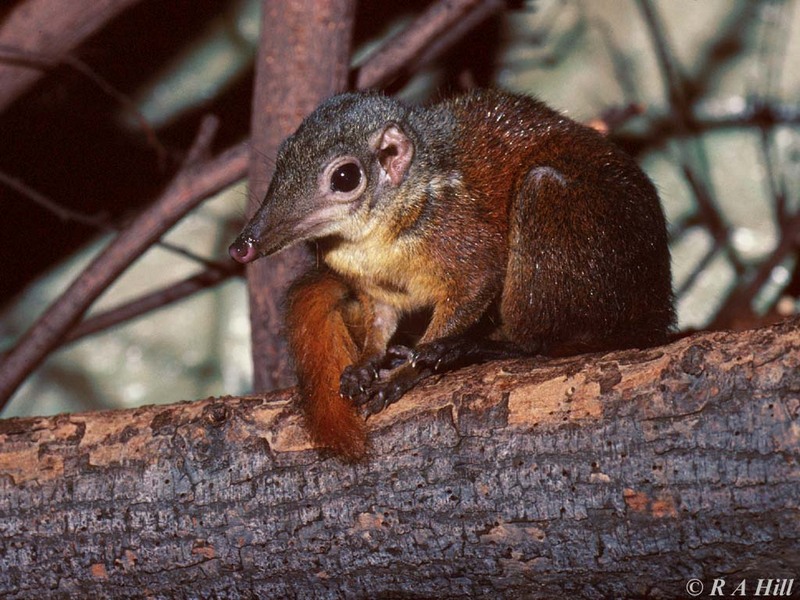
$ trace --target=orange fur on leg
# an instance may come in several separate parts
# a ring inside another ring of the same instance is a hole
[[[313,277],[305,278],[293,286],[288,295],[287,327],[290,349],[293,356],[307,427],[315,444],[332,450],[346,460],[362,459],[366,451],[366,437],[365,424],[350,400],[339,394],[340,377],[343,369],[359,360],[359,351],[344,316],[352,317],[353,307],[348,288],[335,276],[329,273],[317,273]]]

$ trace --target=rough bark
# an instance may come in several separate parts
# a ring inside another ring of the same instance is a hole
[[[800,480],[798,447],[800,400],[800,320],[744,333],[708,333],[681,340],[663,348],[545,361],[530,359],[471,367],[428,383],[371,420],[372,455],[367,463],[349,466],[310,449],[289,391],[254,397],[217,399],[129,410],[0,421],[0,596],[7,598],[223,598],[534,597],[685,597],[686,582],[694,576],[710,586],[714,578],[725,578],[729,589],[744,578],[755,588],[758,578],[792,578],[800,574]]]
[[[260,204],[272,175],[278,146],[324,98],[346,89],[349,69],[350,46],[355,9],[355,0],[305,0],[288,3],[274,0],[265,0],[262,4],[262,34],[257,59],[251,130],[252,155],[250,165],[248,214],[252,215]],[[308,255],[303,248],[296,247],[283,252],[279,259],[255,261],[247,266],[254,378],[254,389],[260,391],[288,386],[294,378],[287,360],[286,343],[280,332],[282,325],[280,307],[285,289],[302,267]]]

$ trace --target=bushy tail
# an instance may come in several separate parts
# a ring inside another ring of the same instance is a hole
[[[288,295],[287,331],[296,371],[308,430],[316,445],[330,449],[346,460],[355,461],[364,458],[367,445],[365,424],[350,400],[340,395],[339,384],[342,371],[358,360],[358,350],[344,317],[345,304],[351,302],[348,289],[339,279],[328,273],[317,273],[294,284]]]

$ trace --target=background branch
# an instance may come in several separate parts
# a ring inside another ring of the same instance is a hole
[[[234,263],[226,263],[206,270],[159,290],[141,296],[123,304],[87,318],[69,331],[63,340],[62,345],[68,344],[83,338],[106,330],[187,298],[198,292],[211,288],[235,276],[244,274],[241,265]]]
[[[54,57],[67,54],[118,15],[131,6],[137,4],[139,0],[99,0],[91,2],[54,2],[50,0],[26,0],[17,4],[0,24],[0,47],[15,48],[33,55]],[[17,64],[7,60],[0,60],[0,113],[4,110],[18,97],[32,86],[43,74],[41,67]]]
[[[245,145],[239,145],[207,163],[196,164],[176,176],[172,183],[157,201],[137,218],[109,244],[44,313],[0,363],[0,407],[6,402],[29,373],[58,345],[69,329],[77,322],[92,303],[135,259],[145,251],[183,216],[207,197],[234,183],[242,177],[249,152]]]
[[[384,87],[405,70],[416,70],[448,49],[473,28],[487,18],[503,9],[506,4],[503,0],[441,0],[434,2],[405,29],[385,42],[358,70],[356,76],[356,89],[367,89]]]

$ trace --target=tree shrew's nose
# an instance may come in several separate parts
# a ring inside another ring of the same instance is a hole
[[[232,243],[229,248],[229,253],[232,258],[239,263],[244,264],[251,262],[257,257],[257,252],[254,244],[252,240],[245,238],[240,238]]]

